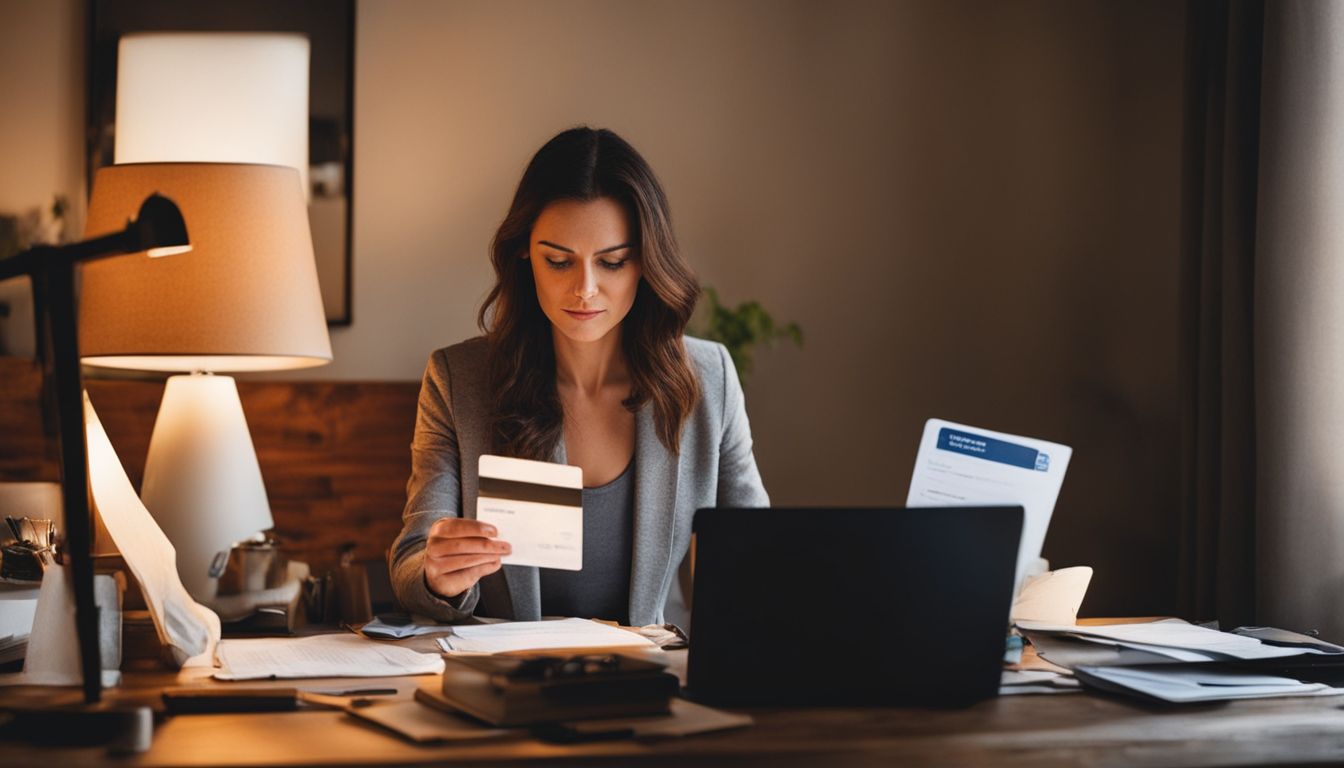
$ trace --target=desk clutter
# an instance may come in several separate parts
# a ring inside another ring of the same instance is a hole
[[[964,502],[951,508],[888,510],[701,510],[693,524],[699,538],[697,582],[714,585],[691,603],[699,638],[684,657],[668,651],[688,640],[672,625],[626,628],[580,618],[443,625],[372,611],[368,573],[347,553],[336,572],[313,577],[302,564],[284,562],[273,542],[261,539],[236,550],[215,594],[199,602],[185,589],[174,564],[174,549],[132,488],[90,403],[86,400],[91,495],[111,540],[144,599],[159,645],[189,684],[162,691],[163,710],[173,717],[212,713],[273,713],[327,708],[379,727],[375,733],[417,744],[536,738],[552,742],[668,738],[752,726],[752,716],[704,705],[797,704],[964,706],[997,695],[1099,693],[1176,704],[1258,698],[1344,695],[1344,647],[1269,627],[1222,632],[1173,619],[1136,623],[1079,623],[1077,617],[1093,573],[1087,566],[1049,571],[1040,548],[1071,451],[1065,446],[930,420],[911,490],[912,503],[951,498]],[[881,542],[883,557],[867,557],[867,582],[902,585],[932,579],[941,589],[897,592],[866,632],[881,643],[856,643],[854,630],[825,621],[807,622],[788,644],[753,645],[763,628],[803,601],[854,616],[874,613],[865,595],[846,592],[856,558],[843,552],[821,572],[836,580],[815,595],[774,589],[804,553],[790,553],[819,511],[828,513],[833,528]],[[65,567],[46,567],[39,595],[0,592],[12,609],[0,615],[0,660],[20,645],[23,627],[34,628],[24,673],[10,684],[70,684],[79,682]],[[243,619],[260,608],[276,610],[282,634],[294,635],[295,612],[360,629],[294,637],[221,637],[221,620]],[[817,650],[843,647],[848,665],[869,654],[873,671],[858,685],[847,685]],[[963,627],[937,648],[898,639],[914,619]],[[8,525],[16,541],[37,552],[51,549],[52,528],[17,519]],[[154,728],[141,706],[131,716],[134,738],[117,738],[121,750],[149,749]],[[61,732],[35,712],[11,715],[7,731]],[[1017,488],[1011,504],[967,507],[966,503],[1006,484]],[[104,641],[105,686],[118,684],[120,644]],[[121,590],[102,577],[104,618],[115,616]],[[948,474],[949,460],[978,470],[978,474]],[[310,690],[271,682],[322,679]],[[1000,662],[1005,616],[1011,625],[1008,647]],[[331,678],[364,678],[365,685],[348,682],[333,690]],[[845,611],[840,596],[858,601]]]
[[[1076,693],[1088,689],[1116,695],[1174,704],[1292,696],[1344,696],[1344,669],[1344,648],[1309,636],[1272,628],[1239,628],[1227,633],[1172,618],[1141,622],[1078,623],[1076,618],[1092,573],[1090,568],[1074,567],[1029,577],[1013,605],[1014,634],[1009,637],[999,695]]]
[[[1344,669],[1344,647],[1301,634],[1270,628],[1238,628],[1226,633],[1173,618],[1150,622],[1107,624],[1056,624],[1019,620],[1015,626],[1031,643],[1034,659],[1026,656],[1004,675],[1001,693],[1050,693],[1088,688],[1107,693],[1172,704],[1293,696],[1344,696]]]
[[[680,678],[669,669],[670,659],[653,641],[635,631],[583,619],[454,626],[413,625],[448,635],[436,641],[443,654],[420,652],[408,646],[351,633],[294,638],[221,640],[216,654],[222,666],[212,677],[225,681],[287,678],[423,676],[413,699],[372,697],[370,690],[346,691],[352,698],[286,688],[254,691],[227,686],[173,692],[168,709],[178,713],[276,710],[333,706],[415,743],[466,741],[504,737],[533,737],[562,742],[620,738],[665,738],[744,727],[753,723],[750,716],[725,712],[679,698]],[[448,638],[474,650],[464,650],[442,641]],[[429,633],[408,632],[403,639]]]

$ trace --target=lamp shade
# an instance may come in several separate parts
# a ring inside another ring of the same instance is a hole
[[[141,163],[103,167],[96,174],[87,220],[86,238],[121,230],[147,196],[156,192],[176,202],[186,220],[193,251],[169,258],[118,259],[85,264],[79,308],[80,348],[84,364],[145,370],[234,372],[309,367],[330,362],[331,352],[303,196],[295,168],[267,165],[227,163]]]
[[[201,161],[266,163],[298,168],[302,189],[308,190],[309,82],[310,42],[304,35],[287,33],[205,32],[152,32],[123,35],[119,41],[114,162],[118,164],[158,161]]]

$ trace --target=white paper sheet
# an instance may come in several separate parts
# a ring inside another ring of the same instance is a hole
[[[583,544],[582,471],[579,467],[489,455],[481,455],[478,470],[480,482],[476,518],[497,527],[499,539],[508,542],[512,548],[511,554],[500,559],[503,564],[533,566],[577,571],[582,569]]]
[[[907,506],[918,507],[943,506],[1022,505],[1025,513],[1016,571],[1014,595],[1020,591],[1028,569],[1039,557],[1056,501],[1073,449],[1064,445],[977,428],[930,418],[926,423],[907,498]]]
[[[1041,621],[1059,624],[1071,624],[1076,622],[1078,612],[1093,574],[1092,567],[1076,566],[1027,577],[1019,595],[1014,602],[1011,612],[1012,619]]]
[[[161,641],[168,647],[177,663],[183,666],[213,666],[213,650],[221,635],[220,620],[214,612],[196,602],[185,589],[178,574],[174,548],[147,510],[132,486],[86,393],[84,399],[90,484],[93,501],[107,531],[142,589]]]
[[[1038,684],[1046,683],[1061,677],[1060,673],[1044,670],[1004,670],[1001,674],[1001,686],[1008,686]]]
[[[561,620],[470,625],[455,625],[451,635],[437,639],[440,647],[449,652],[494,653],[529,650],[626,647],[654,649],[657,645],[641,635],[612,626],[584,619],[571,618]]]
[[[227,639],[220,642],[216,653],[222,667],[213,677],[222,680],[327,677],[382,677],[404,675],[441,673],[445,667],[442,658],[436,654],[420,653],[408,648],[365,638],[356,634],[341,633],[298,638]]]
[[[1067,637],[1087,642],[1147,652],[1178,661],[1188,663],[1198,663],[1222,660],[1221,656],[1206,652],[1173,647],[1114,640],[1107,638],[1074,634]]]
[[[1023,695],[1047,695],[1080,693],[1084,689],[1080,686],[1062,686],[1047,684],[1028,684],[1022,685],[1001,686],[999,690],[999,696]]]
[[[1021,629],[1031,632],[1049,632],[1107,639],[1129,646],[1152,646],[1215,654],[1243,660],[1279,658],[1319,652],[1311,649],[1281,647],[1266,645],[1255,639],[1200,627],[1178,620],[1164,620],[1158,622],[1126,624],[1078,626],[1049,624],[1041,622],[1020,621],[1016,622]]]
[[[29,586],[3,585],[0,589],[0,636],[11,636],[15,638],[27,637],[32,632],[37,606],[40,583]]]

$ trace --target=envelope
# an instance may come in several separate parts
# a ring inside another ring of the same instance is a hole
[[[512,553],[501,560],[502,564],[532,566],[577,571],[582,569],[583,540],[582,471],[580,467],[497,456],[487,454],[480,457],[478,468],[479,484],[476,519],[497,527],[498,538],[512,545]]]

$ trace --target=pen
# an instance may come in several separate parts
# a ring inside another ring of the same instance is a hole
[[[365,689],[331,690],[306,690],[307,693],[314,693],[322,695],[342,697],[355,696],[372,696],[395,695],[399,692],[394,688],[367,688]]]

